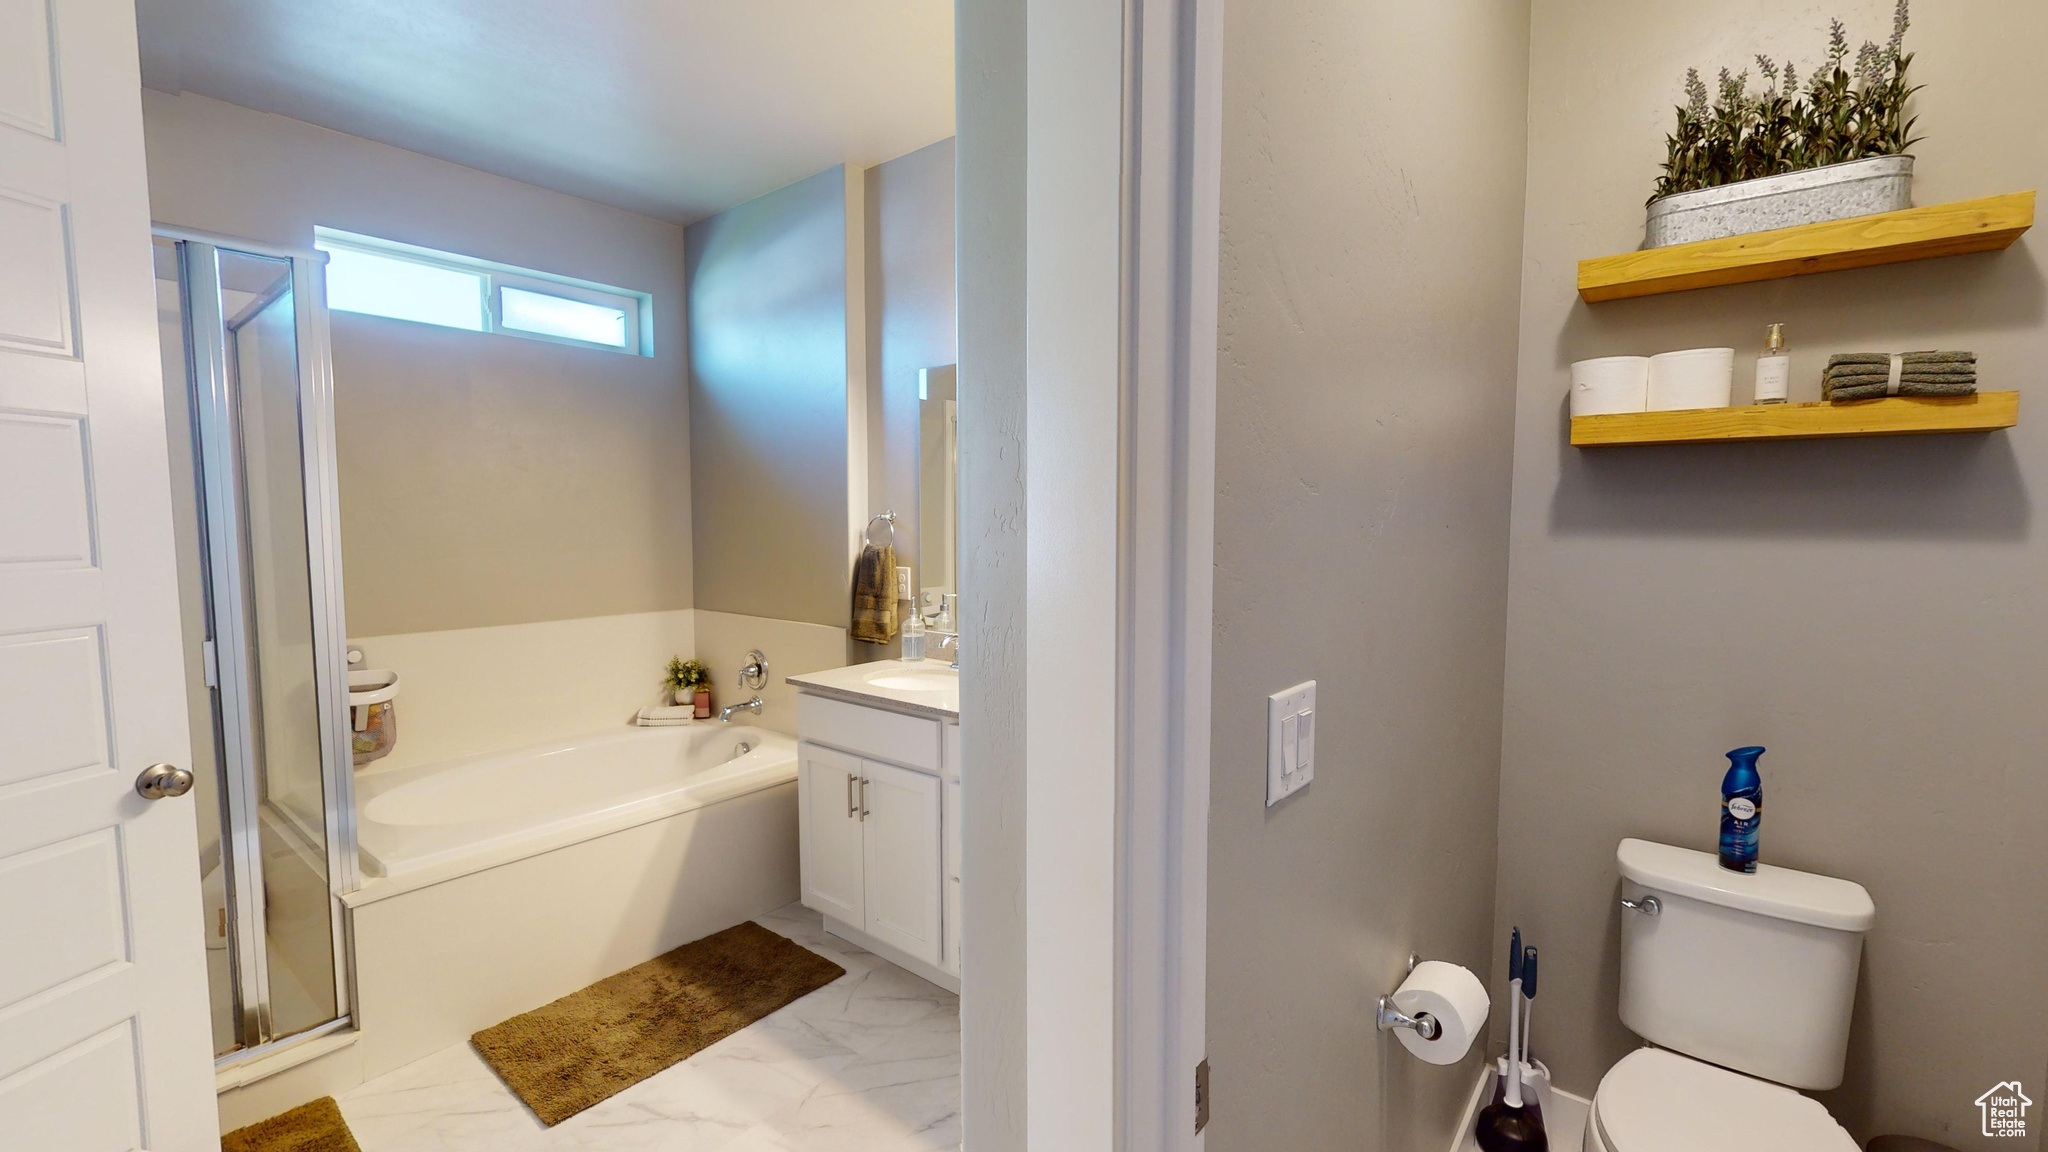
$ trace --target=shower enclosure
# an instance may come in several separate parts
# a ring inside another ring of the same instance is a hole
[[[159,228],[155,248],[193,740],[215,1049],[221,1065],[249,1060],[282,1045],[348,1026],[351,967],[340,895],[356,885],[356,853],[328,345],[320,255]]]

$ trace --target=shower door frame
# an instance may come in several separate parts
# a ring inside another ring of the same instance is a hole
[[[156,223],[153,234],[177,244],[205,566],[210,656],[222,766],[223,848],[234,952],[233,985],[239,1002],[236,1026],[244,1045],[216,1057],[216,1070],[250,1062],[307,1040],[352,1027],[354,964],[342,896],[359,886],[352,736],[347,699],[347,665],[329,326],[324,294],[325,253],[270,245]],[[217,257],[223,251],[290,262],[295,328],[300,443],[320,757],[335,1003],[334,1019],[285,1036],[274,1035],[267,953],[254,699],[242,431],[228,360],[228,317],[222,316]]]

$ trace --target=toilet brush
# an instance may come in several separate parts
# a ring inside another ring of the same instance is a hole
[[[1502,1094],[1479,1113],[1476,1128],[1477,1143],[1482,1152],[1549,1152],[1541,1110],[1532,1100],[1525,1103],[1521,1072],[1525,1041],[1522,1025],[1526,1001],[1533,998],[1535,949],[1529,949],[1525,957],[1518,927],[1513,934],[1510,951],[1510,1034],[1506,1075]]]
[[[1534,1065],[1530,1053],[1533,1016],[1533,1002],[1537,994],[1537,983],[1538,949],[1533,945],[1526,948],[1522,967],[1523,979],[1522,991],[1524,1000],[1521,1039],[1520,1067],[1534,1070]]]

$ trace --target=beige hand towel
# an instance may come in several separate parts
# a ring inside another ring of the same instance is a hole
[[[893,546],[877,547],[870,545],[865,547],[857,563],[854,580],[851,634],[854,639],[875,644],[886,644],[895,637],[897,629],[897,606],[895,583],[896,560]]]

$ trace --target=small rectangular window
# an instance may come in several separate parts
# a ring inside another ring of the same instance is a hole
[[[329,308],[480,332],[585,346],[652,356],[651,295],[377,238],[321,227],[315,229],[315,247],[327,255],[326,288]]]
[[[483,275],[320,242],[319,249],[327,253],[327,300],[329,308],[474,331],[485,331],[485,279]]]
[[[624,308],[507,286],[500,289],[501,323],[505,328],[568,340],[625,348],[627,341],[627,313]]]

